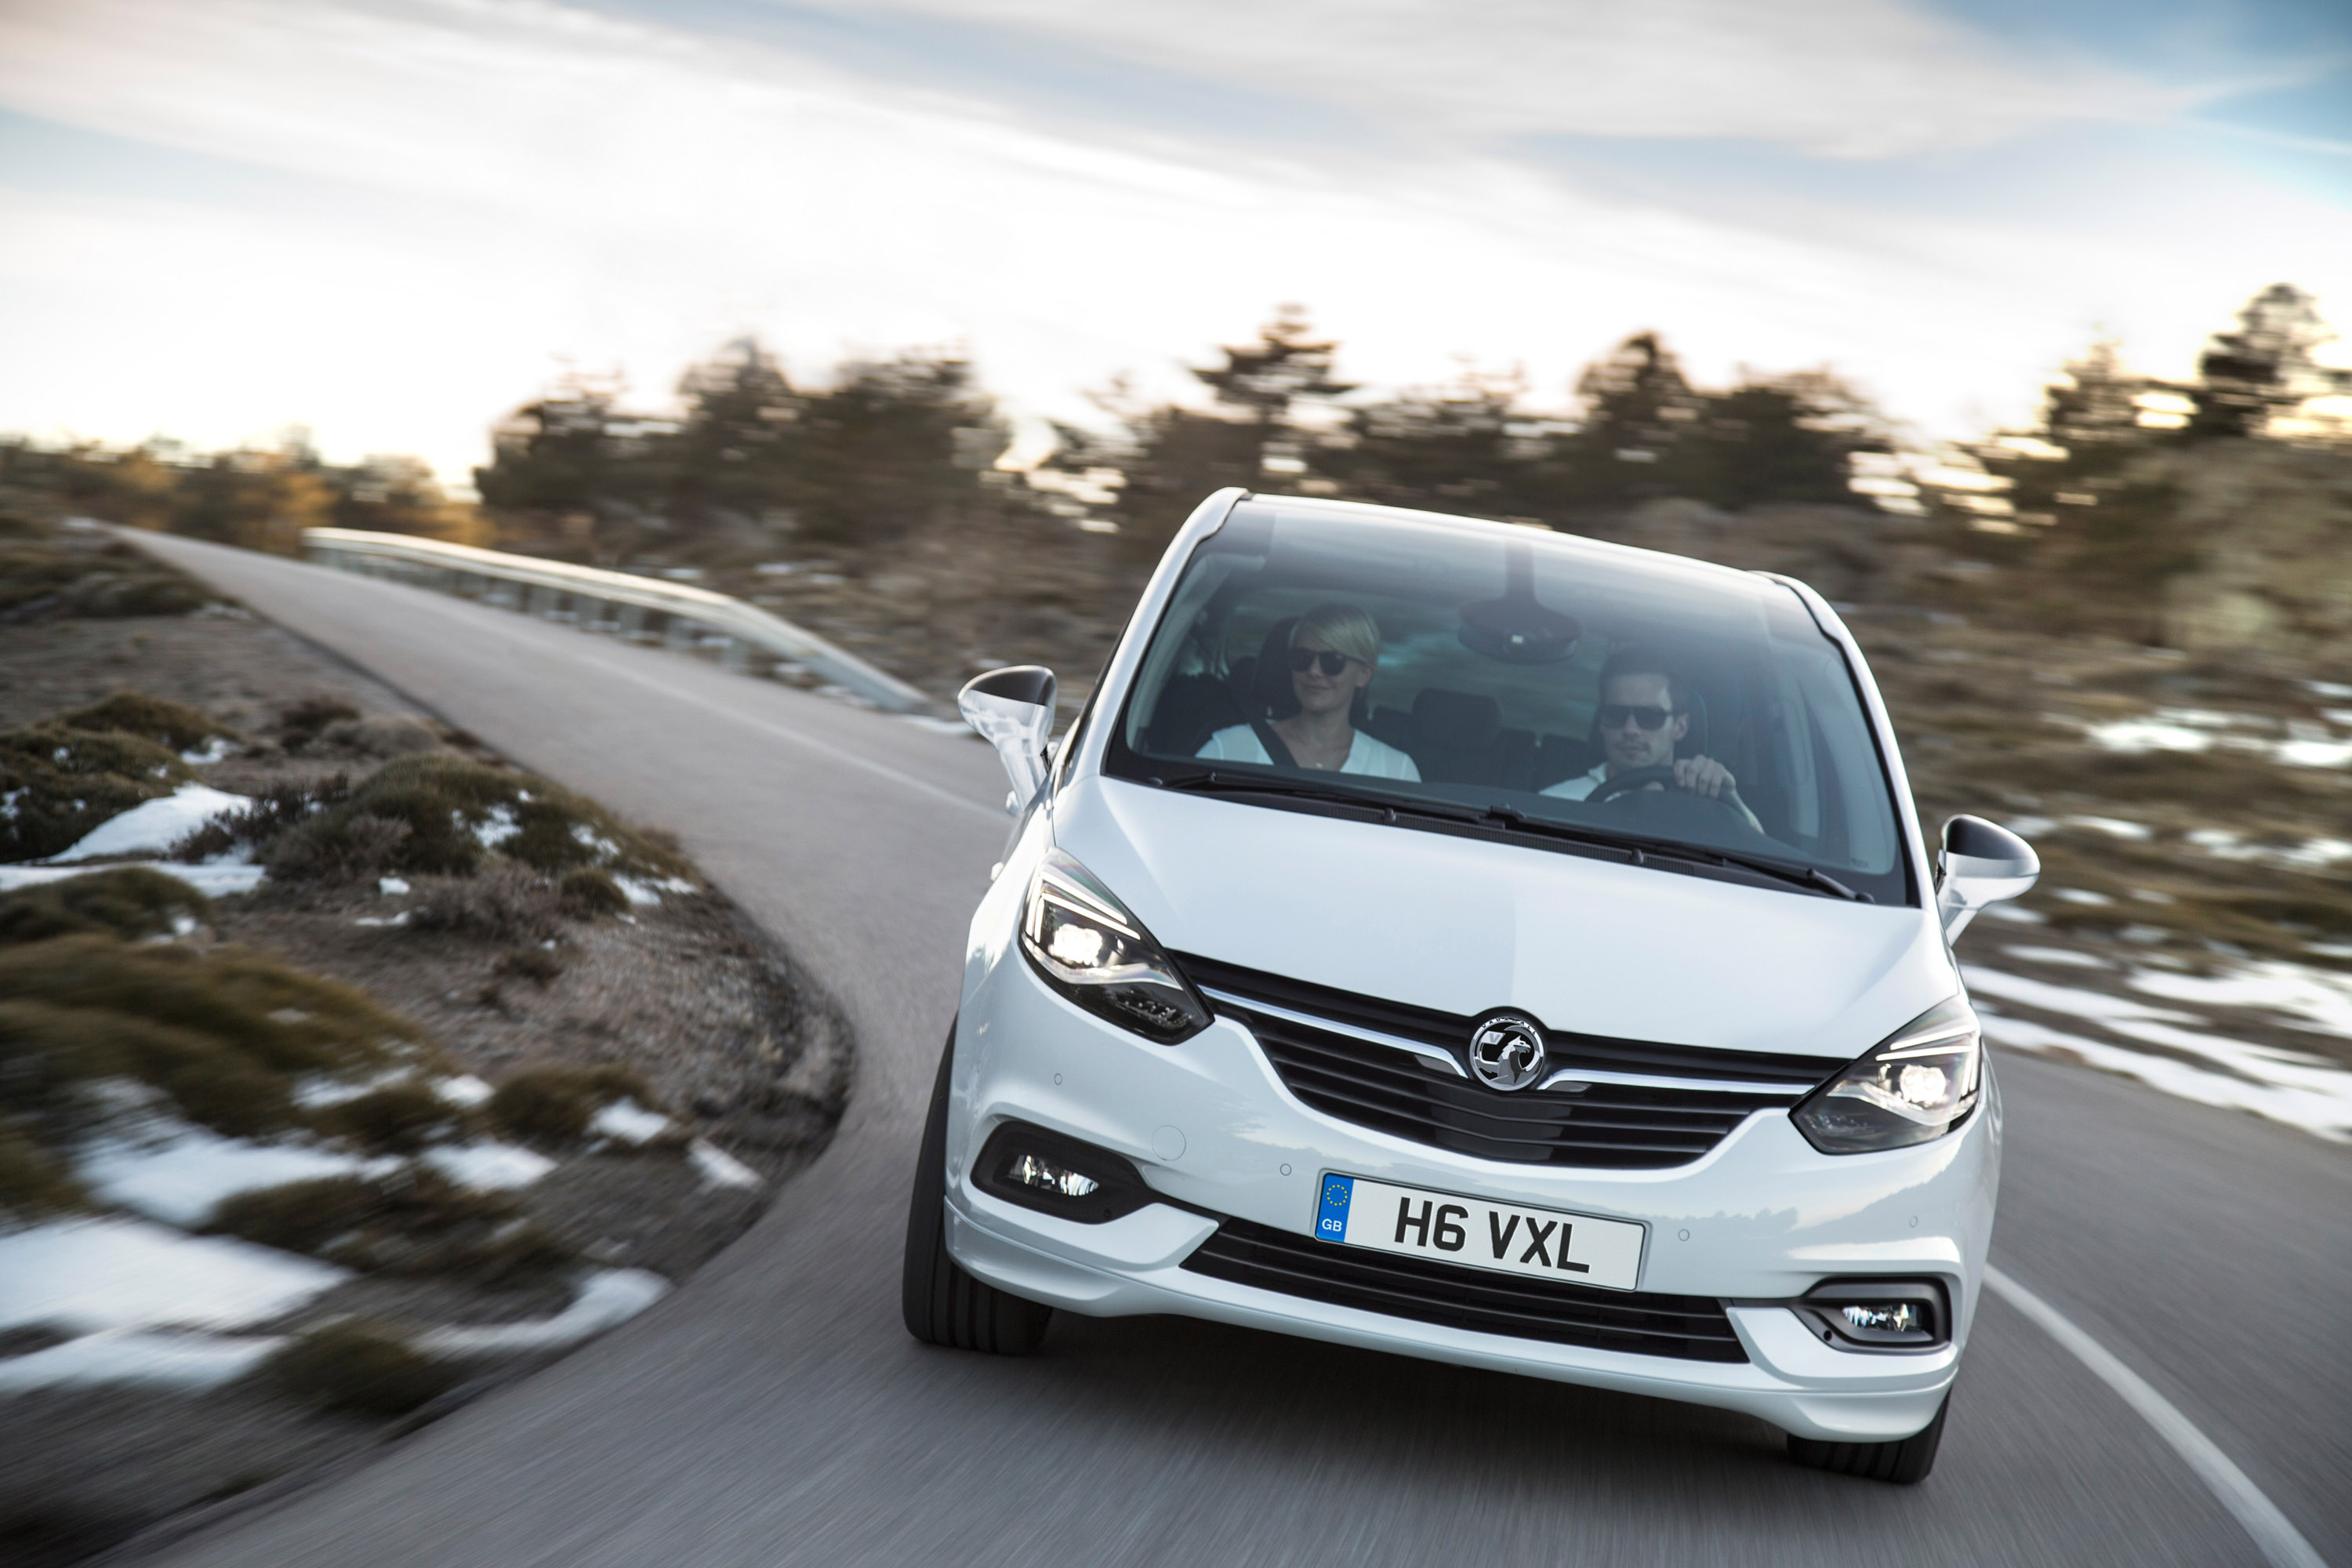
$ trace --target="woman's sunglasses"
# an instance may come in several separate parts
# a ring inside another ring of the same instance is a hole
[[[1629,720],[1638,723],[1639,727],[1645,731],[1660,731],[1674,715],[1671,709],[1651,705],[1603,704],[1599,710],[1601,729],[1616,730],[1624,727]]]
[[[1318,668],[1326,678],[1338,678],[1350,661],[1350,656],[1333,650],[1314,650],[1294,647],[1289,650],[1289,668],[1293,673],[1305,673],[1311,668]]]

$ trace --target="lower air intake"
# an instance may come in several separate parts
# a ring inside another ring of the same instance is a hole
[[[1327,1242],[1230,1218],[1181,1265],[1191,1272],[1301,1299],[1479,1332],[1684,1360],[1739,1363],[1748,1360],[1719,1302],[1713,1299],[1608,1290],[1475,1270]]]

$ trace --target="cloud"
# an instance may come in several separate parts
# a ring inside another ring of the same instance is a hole
[[[665,394],[687,362],[745,330],[760,331],[803,374],[847,352],[961,342],[991,384],[1032,410],[1082,413],[1081,390],[1127,368],[1155,392],[1183,385],[1180,363],[1245,331],[1278,300],[1302,300],[1344,342],[1349,374],[1387,385],[1441,378],[1457,353],[1524,366],[1555,401],[1580,364],[1634,328],[1662,327],[1702,374],[1833,361],[1905,415],[1947,433],[2025,411],[2040,376],[2105,322],[2129,341],[2190,347],[2246,293],[2282,276],[2351,299],[2352,217],[2236,181],[2226,206],[2180,167],[2157,166],[2168,205],[2157,217],[2067,230],[1936,209],[1814,208],[1773,221],[1676,200],[1672,186],[1607,197],[1562,170],[1447,132],[1379,147],[1237,141],[1129,125],[1075,127],[1003,98],[913,86],[773,47],[538,0],[82,0],[73,6],[0,7],[0,106],[175,153],[148,180],[0,182],[0,341],[11,344],[0,427],[136,438],[162,429],[213,445],[307,421],[331,456],[416,450],[454,479],[484,455],[484,431],[569,361],[625,371],[646,399]],[[62,132],[41,142],[51,168],[71,166]],[[302,176],[274,182],[233,177],[257,165]],[[1840,165],[1900,178],[1899,163]]]
[[[904,0],[922,14],[1019,28],[1143,62],[1313,98],[1426,134],[1484,142],[1532,134],[1758,139],[1839,158],[1872,158],[1987,144],[2067,121],[2159,123],[2229,89],[2162,85],[2081,58],[2021,58],[1953,22],[1894,0],[1647,0],[1630,5],[1567,0],[1163,0],[1146,5],[1104,5],[1087,0]]]

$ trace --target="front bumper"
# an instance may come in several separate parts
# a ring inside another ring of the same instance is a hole
[[[975,952],[959,1027],[948,1132],[947,1247],[976,1277],[1025,1298],[1089,1316],[1177,1313],[1425,1358],[1745,1411],[1803,1437],[1854,1441],[1895,1440],[1925,1427],[1950,1385],[1967,1339],[1990,1227],[1998,1171],[1997,1090],[1962,1131],[1916,1149],[1833,1159],[1812,1151],[1780,1111],[1758,1111],[1699,1161],[1664,1170],[1601,1171],[1516,1165],[1477,1159],[1351,1125],[1307,1108],[1289,1095],[1243,1025],[1226,1017],[1176,1047],[1155,1046],[1094,1018],[1045,986],[1013,951]],[[1320,1175],[1328,1171],[1639,1223],[1647,1230],[1638,1290],[1720,1300],[1748,1358],[1743,1363],[1699,1362],[1506,1337],[1307,1300],[1186,1270],[1182,1264],[1227,1215],[1303,1236],[1311,1234]],[[994,1127],[1008,1119],[1035,1123],[1124,1155],[1170,1200],[1104,1224],[1081,1224],[1011,1205],[971,1185],[969,1164]],[[1940,1279],[1954,1307],[1952,1342],[1933,1351],[1894,1353],[1843,1350],[1823,1342],[1783,1305],[1828,1277]]]

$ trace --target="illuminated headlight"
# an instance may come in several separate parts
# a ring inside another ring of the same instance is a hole
[[[1211,1016],[1190,984],[1142,926],[1097,879],[1072,857],[1054,849],[1043,859],[1028,891],[1020,936],[1024,951],[1045,980],[1074,1003],[1127,1029],[1164,1044],[1174,1044],[1207,1026]]]
[[[1814,1091],[1790,1111],[1791,1118],[1811,1144],[1824,1153],[1841,1154],[1892,1149],[1932,1141],[1954,1130],[1975,1109],[1980,1091],[1981,1049],[1979,1024],[1963,998],[1955,997],[1921,1016]]]

